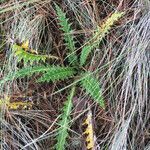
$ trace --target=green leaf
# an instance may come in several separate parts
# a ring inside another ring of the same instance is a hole
[[[77,64],[77,56],[75,52],[75,44],[74,40],[73,31],[71,28],[71,24],[67,21],[70,19],[67,19],[66,15],[56,3],[55,6],[59,22],[59,25],[62,27],[60,28],[64,33],[64,37],[65,43],[69,51],[69,53],[67,57],[68,57],[70,64],[74,64],[73,65]]]
[[[44,72],[50,67],[40,66],[33,66],[35,67],[31,67],[23,68],[13,73],[10,73],[0,81],[0,84],[2,84],[8,81],[11,81],[18,78],[22,78],[26,76],[31,76],[35,73]]]
[[[99,83],[97,79],[91,75],[89,74],[91,73],[85,73],[84,76],[85,76],[81,81],[81,86],[85,89],[87,94],[89,94],[98,104],[99,102],[99,105],[103,108],[105,108],[104,100],[103,100],[101,88],[100,89]]]
[[[65,150],[65,145],[68,135],[68,130],[70,127],[69,123],[71,119],[70,120],[70,116],[73,104],[72,105],[72,101],[75,91],[75,87],[72,87],[70,94],[68,97],[67,102],[66,100],[65,104],[63,108],[63,113],[61,115],[61,120],[59,122],[60,128],[58,130],[58,134],[56,138],[57,140],[56,146],[56,150]]]
[[[63,80],[68,78],[69,77],[73,76],[75,73],[74,69],[70,67],[62,67],[56,66],[58,67],[52,67],[51,69],[47,70],[45,74],[43,74],[43,76],[39,79],[38,80],[39,82],[43,82],[47,81],[46,82],[59,80]]]
[[[24,50],[23,49],[22,47],[16,44],[15,43],[12,47],[13,53],[14,51],[15,56],[17,56],[18,60],[19,63],[21,60],[24,60],[24,63],[26,63],[30,62],[30,64],[33,64],[33,62],[37,62],[38,63],[40,61],[46,62],[44,61],[48,58],[49,59],[58,59],[58,57],[49,55],[41,55],[30,53]]]
[[[94,45],[87,45],[83,47],[82,52],[80,58],[80,64],[82,67],[85,63],[88,56],[94,47],[96,45],[92,46]]]
[[[14,73],[9,74],[0,81],[0,84],[3,84],[8,81],[12,81],[13,79],[22,78],[26,76],[28,76],[28,77],[33,75],[34,74],[42,73],[43,75],[38,81],[44,82],[45,81],[49,81],[62,80],[67,78],[71,76],[75,73],[74,69],[70,67],[51,66],[45,66],[41,65],[43,66],[38,66],[23,68],[19,70]]]

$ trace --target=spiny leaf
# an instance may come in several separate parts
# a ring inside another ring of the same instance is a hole
[[[71,24],[67,21],[70,20],[66,18],[66,15],[56,3],[55,6],[59,22],[59,25],[62,27],[60,28],[64,33],[64,37],[65,43],[69,51],[68,58],[70,63],[72,64],[76,64],[77,62],[77,57],[75,51],[75,46],[74,37],[72,33],[73,33],[72,29],[71,28]]]
[[[91,75],[89,74],[91,73],[85,73],[84,76],[85,76],[81,81],[81,85],[86,91],[86,93],[90,95],[95,101],[99,103],[99,105],[103,108],[105,108],[104,101],[102,95],[101,88],[100,88],[98,80]]]
[[[83,47],[82,50],[80,58],[80,64],[82,67],[85,63],[88,56],[93,49],[97,47],[103,38],[104,38],[111,28],[115,23],[117,21],[124,15],[124,12],[117,12],[113,13],[100,27],[97,27],[96,31],[93,36],[89,41],[88,44]]]
[[[37,81],[42,82],[44,82],[47,81],[45,82],[62,80],[67,78],[73,76],[73,75],[75,72],[73,68],[69,67],[61,67],[57,66],[59,67],[54,67],[46,71],[46,73],[44,73],[42,77]]]
[[[62,80],[67,78],[73,75],[75,72],[73,68],[69,67],[52,66],[45,66],[41,65],[43,66],[35,66],[31,67],[23,68],[19,70],[13,74],[12,73],[7,75],[5,78],[0,81],[0,84],[6,83],[5,82],[13,80],[13,79],[22,78],[26,76],[31,76],[36,73],[36,74],[38,73],[42,73],[43,75],[38,81],[44,82],[45,81],[49,81]]]
[[[80,58],[80,64],[81,66],[84,65],[86,60],[88,56],[92,50],[96,45],[96,44],[91,45],[93,44],[89,45],[87,45],[83,47],[82,52]]]
[[[59,122],[60,128],[58,130],[58,134],[56,138],[57,140],[56,146],[56,150],[65,150],[65,145],[68,134],[68,130],[70,126],[69,124],[70,120],[70,114],[72,109],[73,103],[72,105],[72,101],[75,91],[75,87],[72,87],[70,94],[68,97],[67,101],[66,101],[64,106],[63,109],[63,113],[61,115],[61,120]]]
[[[22,78],[26,76],[31,76],[35,73],[45,72],[45,71],[49,69],[50,68],[45,66],[41,65],[43,66],[37,66],[31,67],[23,68],[19,70],[14,73],[10,73],[0,81],[0,84],[3,84],[8,81],[12,81],[13,79]]]
[[[105,37],[105,36],[109,31],[114,24],[116,22],[126,13],[123,12],[117,12],[113,13],[108,19],[107,17],[107,20],[101,25],[100,30],[101,34],[100,32],[101,36],[101,37]]]
[[[54,56],[48,55],[40,55],[27,52],[26,49],[24,51],[22,47],[16,44],[15,43],[12,47],[12,49],[16,57],[17,55],[18,59],[18,62],[22,60],[24,60],[24,63],[26,63],[30,62],[30,64],[33,64],[33,62],[37,62],[38,63],[40,61],[46,62],[44,61],[48,58],[53,59],[57,59],[59,58]],[[25,45],[23,45],[24,48],[28,48],[27,47],[26,43]]]

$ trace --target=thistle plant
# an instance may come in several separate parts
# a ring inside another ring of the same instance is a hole
[[[76,53],[75,40],[73,35],[73,31],[71,28],[71,24],[65,14],[59,6],[55,4],[55,7],[57,15],[58,23],[60,27],[61,32],[65,35],[63,36],[67,51],[67,55],[68,65],[64,67],[59,65],[57,66],[46,63],[47,58],[55,59],[59,59],[55,56],[51,56],[35,54],[25,51],[29,48],[28,42],[20,46],[15,43],[12,47],[14,54],[14,56],[18,58],[18,64],[22,59],[26,63],[34,64],[34,62],[38,62],[38,65],[33,65],[26,68],[19,69],[18,71],[13,74],[8,74],[8,76],[3,78],[0,82],[0,84],[4,84],[4,83],[13,79],[22,78],[26,76],[31,76],[34,74],[39,74],[42,76],[37,79],[38,83],[45,82],[53,82],[61,80],[72,80],[72,84],[78,79],[76,85],[71,86],[71,90],[68,97],[62,110],[63,110],[60,116],[60,119],[58,123],[59,127],[57,136],[56,137],[57,142],[56,147],[57,150],[61,150],[65,149],[65,146],[68,135],[68,130],[70,127],[70,118],[71,118],[70,114],[73,106],[72,99],[76,92],[77,85],[84,89],[86,93],[90,95],[93,100],[98,103],[101,108],[105,109],[105,103],[104,99],[102,95],[102,91],[97,78],[96,77],[96,72],[92,72],[86,71],[82,68],[86,65],[86,61],[89,55],[93,50],[99,46],[99,44],[102,40],[107,34],[116,21],[122,17],[124,13],[122,12],[116,12],[109,17],[100,27],[97,27],[96,31],[88,42],[83,47],[80,55],[78,56]],[[44,61],[45,65],[41,64],[39,63]]]

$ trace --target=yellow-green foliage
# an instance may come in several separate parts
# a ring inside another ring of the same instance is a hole
[[[97,47],[103,38],[104,38],[111,28],[115,23],[116,22],[124,15],[124,12],[116,12],[114,13],[107,19],[106,20],[100,27],[98,26],[96,30],[96,31],[93,36],[89,41],[88,43],[87,41],[87,45],[84,46],[81,53],[80,60],[80,64],[82,67],[85,63],[88,56],[93,49]]]
[[[46,59],[58,59],[58,57],[49,55],[43,55],[33,54],[37,51],[29,49],[28,42],[26,42],[24,43],[20,46],[16,44],[15,43],[12,47],[12,49],[14,53],[16,57],[17,55],[18,61],[18,62],[22,60],[23,60],[25,64],[26,63],[30,62],[31,65],[33,62],[37,62],[37,64],[40,60],[41,61],[45,62]],[[30,50],[29,52],[26,50]]]
[[[85,126],[86,126],[86,128],[83,134],[86,136],[87,149],[90,150],[88,149],[94,150],[95,143],[94,138],[94,133],[92,119],[92,114],[91,110],[89,110],[87,116],[86,120],[84,121],[82,125]]]
[[[10,102],[10,97],[7,97],[3,99],[0,99],[0,107],[1,109],[5,108],[9,110],[16,110],[21,109],[22,110],[27,109],[31,109],[33,105],[33,103],[29,101],[22,101]]]
[[[105,36],[109,31],[116,21],[117,22],[124,14],[124,12],[116,12],[114,13],[109,17],[108,16],[108,20],[107,18],[106,21],[97,29],[99,30],[97,34],[99,34],[97,36],[99,37],[100,35],[100,38],[106,37]]]
[[[33,103],[29,101],[24,101],[26,102],[20,101],[18,102],[12,102],[7,105],[6,105],[9,111],[10,110],[16,110],[21,109],[22,110],[27,109],[31,109],[33,105]]]

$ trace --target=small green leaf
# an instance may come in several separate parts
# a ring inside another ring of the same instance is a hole
[[[91,75],[89,74],[91,73],[86,73],[85,72],[84,77],[81,81],[81,86],[85,89],[87,94],[89,94],[98,104],[99,102],[99,105],[103,108],[105,108],[104,100],[103,100],[101,88],[100,89],[99,83],[97,79]]]
[[[92,49],[92,46],[88,45],[87,45],[83,47],[82,52],[80,58],[80,65],[83,66],[84,65],[87,58]]]

